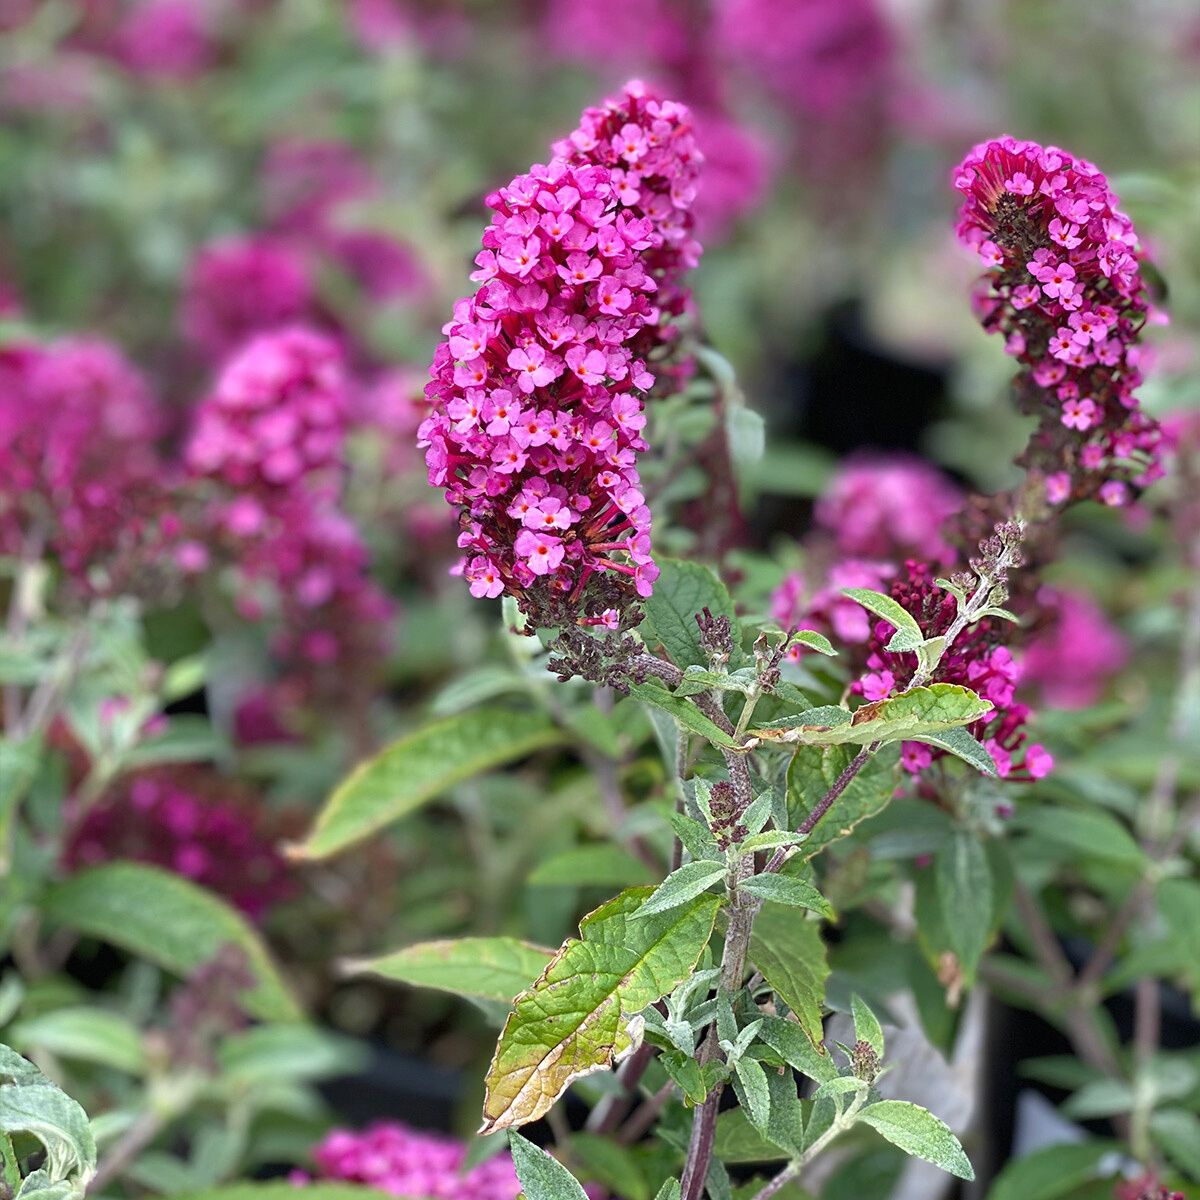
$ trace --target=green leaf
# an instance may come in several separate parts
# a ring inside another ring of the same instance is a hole
[[[764,741],[803,745],[830,745],[851,744],[863,746],[876,742],[915,740],[974,722],[992,710],[992,704],[969,689],[956,685],[937,683],[924,687],[912,688],[891,698],[864,704],[855,710],[848,721],[840,716],[828,721],[824,708],[800,714],[784,727],[773,725],[750,731],[750,736]],[[835,708],[834,713],[845,711]]]
[[[830,904],[811,883],[798,877],[765,874],[749,878],[739,885],[739,889],[761,899],[788,906],[804,908],[832,918],[834,914]]]
[[[1144,858],[1143,852],[1123,825],[1106,811],[1073,809],[1057,806],[1019,810],[1015,820],[1017,827],[1033,837],[1090,858],[1133,866],[1141,865]]]
[[[838,1076],[838,1071],[830,1056],[819,1043],[815,1045],[796,1022],[777,1017],[765,1017],[758,1033],[759,1039],[773,1050],[786,1063],[818,1083],[823,1083]]]
[[[19,742],[0,739],[0,878],[7,873],[11,865],[13,825],[18,807],[37,774],[40,747],[36,741]]]
[[[914,617],[891,597],[871,589],[861,588],[842,589],[843,593],[894,627],[898,632],[907,633],[913,640],[912,645],[905,644],[901,647],[893,647],[889,645],[888,649],[911,649],[924,640],[924,634]]]
[[[768,903],[764,904],[755,921],[751,939],[750,958],[778,998],[787,1004],[814,1046],[819,1048],[823,1038],[822,1015],[826,979],[830,972],[818,923],[806,920],[789,908]]]
[[[532,987],[519,995],[501,1033],[487,1077],[482,1133],[521,1125],[540,1118],[575,1079],[610,1066],[615,1057],[632,1048],[635,1034],[628,1028],[633,1017],[665,995],[690,974],[708,944],[722,898],[706,893],[668,912],[636,920],[632,919],[653,891],[650,887],[627,890],[582,919],[579,940],[568,938]]]
[[[758,1163],[774,1161],[788,1157],[788,1153],[766,1138],[753,1127],[745,1110],[736,1108],[718,1114],[713,1150],[714,1157],[727,1164]]]
[[[972,1181],[974,1172],[957,1138],[941,1120],[920,1106],[900,1100],[884,1100],[868,1105],[860,1111],[858,1119],[876,1130],[887,1140],[906,1152],[930,1162],[958,1178]]]
[[[77,1006],[49,1010],[41,1015],[18,1022],[10,1032],[13,1043],[21,1047],[46,1049],[57,1057],[95,1063],[137,1075],[144,1071],[146,1062],[138,1030],[127,1018],[99,1007]]]
[[[1159,1109],[1151,1118],[1150,1127],[1152,1136],[1169,1159],[1195,1183],[1200,1184],[1200,1118],[1195,1113],[1179,1107]]]
[[[470,937],[420,943],[374,959],[352,960],[346,969],[353,973],[368,973],[408,985],[445,991],[467,997],[509,1004],[544,971],[553,951],[510,937]]]
[[[969,978],[973,976],[991,935],[994,906],[992,873],[985,849],[977,835],[958,828],[937,853],[935,860],[937,892],[950,945]]]
[[[225,1036],[218,1045],[216,1056],[223,1075],[239,1087],[288,1081],[312,1081],[336,1075],[346,1075],[365,1066],[365,1051],[357,1040],[339,1036],[305,1023],[272,1023],[254,1026]]]
[[[774,1142],[770,1130],[771,1095],[767,1080],[767,1075],[761,1064],[752,1058],[742,1057],[734,1065],[734,1082],[738,1099],[756,1130],[763,1136]]]
[[[428,725],[395,742],[374,757],[359,765],[326,802],[306,840],[291,849],[296,858],[319,859],[329,857],[410,813],[466,779],[499,766],[517,761],[540,749],[563,743],[564,735],[545,715],[537,712],[498,706],[471,710]]]
[[[854,1024],[856,1039],[867,1043],[879,1058],[883,1057],[885,1048],[883,1031],[878,1020],[873,1012],[857,994],[851,996],[851,1008]]]
[[[45,1163],[26,1182],[30,1184],[28,1191],[44,1193],[46,1189],[70,1181],[69,1195],[81,1196],[95,1171],[96,1148],[88,1118],[80,1105],[44,1076],[33,1065],[6,1046],[0,1046],[0,1078],[8,1081],[0,1083],[0,1136],[9,1137],[14,1134],[27,1134],[38,1140],[45,1149]]]
[[[284,1181],[258,1183],[240,1182],[204,1190],[178,1194],[172,1200],[296,1200],[296,1184]],[[304,1184],[304,1200],[387,1200],[390,1194],[373,1188],[352,1184],[322,1180],[314,1180]]]
[[[801,644],[825,656],[837,656],[838,652],[826,636],[811,630],[800,630],[791,635],[788,645]]]
[[[588,1200],[582,1187],[567,1169],[545,1151],[526,1140],[514,1130],[510,1130],[509,1137],[515,1171],[521,1184],[525,1200]]]
[[[696,617],[706,606],[714,617],[727,616],[736,631],[736,618],[733,603],[728,593],[712,571],[698,563],[668,558],[659,558],[660,575],[655,583],[653,593],[645,602],[646,618],[638,629],[649,648],[661,643],[672,661],[681,668],[691,665],[708,666],[708,657],[701,647]]]
[[[651,872],[646,864],[620,846],[599,843],[573,847],[553,855],[539,862],[532,870],[527,881],[530,886],[569,886],[573,887],[594,886],[620,887],[645,884]]]
[[[184,977],[212,959],[223,946],[231,943],[243,952],[257,983],[241,997],[249,1013],[262,1019],[289,1021],[301,1019],[301,1011],[259,936],[243,916],[218,897],[187,880],[156,867],[128,862],[115,862],[83,871],[49,890],[43,905],[47,918],[148,959]]]
[[[876,751],[815,826],[801,847],[800,854],[809,859],[830,843],[851,833],[858,824],[883,810],[891,800],[897,784],[900,749],[894,745]],[[788,797],[790,821],[797,828],[828,792],[855,756],[855,751],[840,746],[798,748],[788,770]]]
[[[610,1192],[628,1200],[650,1200],[650,1186],[634,1151],[618,1143],[611,1138],[585,1132],[571,1135],[569,1146],[569,1158],[585,1180],[597,1182]]]
[[[728,749],[739,749],[742,745],[705,716],[690,699],[678,696],[655,683],[631,684],[628,691],[634,698],[654,706],[670,714],[681,727],[703,737],[714,745]]]
[[[680,905],[707,891],[713,884],[724,878],[727,869],[725,864],[702,860],[684,864],[671,873],[653,892],[644,905],[633,915],[636,920],[663,912]]]
[[[926,743],[955,755],[985,775],[993,776],[997,774],[994,761],[989,751],[964,728],[959,727],[935,733],[926,733],[909,740]]]
[[[987,1200],[1054,1200],[1067,1195],[1083,1184],[1097,1177],[1099,1162],[1119,1149],[1115,1142],[1098,1142],[1072,1143],[1046,1146],[1007,1164],[994,1181],[987,1195]]]
[[[669,1179],[662,1185],[654,1200],[681,1200],[681,1186],[679,1181],[674,1179]]]

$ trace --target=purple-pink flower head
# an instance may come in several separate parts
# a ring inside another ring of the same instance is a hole
[[[584,113],[578,130],[555,147],[556,156],[487,198],[494,213],[472,278],[481,285],[473,297],[458,302],[435,357],[427,390],[433,411],[418,431],[431,484],[445,489],[448,502],[460,509],[463,571],[475,596],[511,595],[573,618],[590,611],[589,588],[608,606],[632,593],[647,596],[658,573],[650,553],[650,516],[635,463],[643,449],[644,399],[656,381],[653,369],[674,336],[671,321],[688,303],[682,273],[699,259],[691,211],[700,161],[687,109],[632,83],[620,96]]]
[[[49,544],[70,574],[83,578],[91,568],[142,536],[151,496],[157,497],[163,469],[155,444],[162,431],[162,414],[143,376],[114,346],[97,338],[72,338],[44,346],[28,345],[7,348],[0,357],[0,542],[5,553],[17,553],[31,536]]]
[[[945,522],[962,508],[963,496],[957,487],[934,467],[918,459],[905,457],[853,459],[841,466],[814,509],[817,523],[832,535],[840,554],[869,558],[901,560],[909,556],[940,563],[952,562],[954,553],[942,534]]]
[[[238,349],[250,336],[305,320],[313,310],[314,294],[307,267],[300,257],[280,240],[259,236],[225,238],[202,247],[191,263],[185,285],[182,320],[186,337],[211,359],[218,360]]]
[[[262,824],[259,798],[240,791],[228,780],[204,768],[181,767],[144,772],[122,780],[96,805],[89,809],[71,833],[64,854],[64,866],[72,872],[115,859],[152,863],[222,895],[251,918],[258,919],[292,892],[287,866]]]
[[[1094,704],[1100,697],[1107,682],[1121,670],[1128,658],[1128,646],[1122,635],[1092,598],[1084,592],[1045,587],[1038,594],[1038,609],[1046,618],[1034,632],[1024,654],[1024,683],[1037,687],[1047,704],[1059,709],[1078,709]]]
[[[1158,425],[1139,408],[1136,390],[1141,381],[1139,340],[1150,309],[1136,234],[1104,175],[1094,166],[1059,149],[1004,137],[977,146],[955,172],[955,186],[964,196],[957,229],[961,241],[977,253],[985,269],[974,303],[986,330],[1003,334],[1007,350],[1023,366],[1015,384],[1022,407],[1042,417],[1024,462],[1044,479],[1047,503],[1054,505],[1070,499],[1095,498],[1114,506],[1128,502],[1131,487],[1144,487],[1161,476]]]
[[[215,62],[216,47],[208,28],[204,0],[138,0],[124,18],[114,34],[112,50],[115,57],[132,73],[149,78],[186,80],[203,73]]]
[[[426,1200],[515,1200],[521,1190],[509,1153],[502,1153],[470,1169],[464,1169],[467,1148],[464,1142],[438,1135],[416,1131],[398,1122],[380,1122],[363,1131],[334,1130],[312,1151],[318,1178],[338,1180],[368,1185],[398,1197]],[[297,1182],[308,1182],[303,1176]]]
[[[254,491],[270,500],[287,495],[298,487],[313,491],[326,490],[336,479],[341,462],[348,410],[347,383],[340,350],[331,339],[302,327],[258,336],[228,362],[219,375],[213,390],[200,404],[186,452],[187,466],[196,475],[213,478],[238,491]]]

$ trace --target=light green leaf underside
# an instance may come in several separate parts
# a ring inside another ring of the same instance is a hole
[[[768,902],[764,904],[755,921],[750,945],[750,959],[779,998],[787,1004],[814,1047],[821,1047],[823,1034],[822,1017],[826,980],[830,972],[818,924],[807,920],[794,909]]]

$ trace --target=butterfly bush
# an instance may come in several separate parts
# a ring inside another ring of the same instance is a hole
[[[398,1122],[379,1122],[361,1132],[336,1129],[314,1148],[312,1156],[317,1168],[317,1177],[368,1185],[395,1196],[425,1200],[515,1200],[521,1190],[509,1153],[503,1153],[464,1172],[467,1147],[462,1141],[414,1130]],[[299,1175],[296,1182],[307,1182],[307,1178]]]
[[[588,612],[585,590],[597,594],[605,613],[633,593],[649,595],[657,573],[650,549],[650,516],[636,467],[645,421],[644,402],[677,335],[672,323],[688,303],[682,273],[699,259],[691,211],[701,159],[686,107],[660,99],[636,81],[602,107],[586,110],[576,131],[555,146],[555,156],[487,198],[495,214],[476,259],[478,292],[458,303],[433,361],[427,394],[434,409],[418,430],[431,484],[444,489],[448,503],[460,509],[462,570],[475,597],[508,595],[551,611]]]
[[[259,798],[240,794],[235,797],[229,780],[199,768],[166,768],[140,773],[121,781],[98,803],[89,808],[71,831],[64,851],[63,867],[72,872],[114,860],[131,860],[160,866],[223,896],[255,921],[292,893],[287,866],[264,827]]]
[[[1003,334],[1006,350],[1022,365],[1015,386],[1022,407],[1042,418],[1025,463],[1041,478],[1050,505],[1089,497],[1117,507],[1129,502],[1132,488],[1143,488],[1161,476],[1158,424],[1140,409],[1136,390],[1142,379],[1140,337],[1151,308],[1140,265],[1142,256],[1133,226],[1098,167],[1058,149],[1005,136],[976,146],[958,168],[953,182],[964,197],[957,228],[960,240],[978,254],[986,269],[976,295],[976,307],[985,329]]]
[[[311,314],[315,297],[307,266],[301,257],[280,239],[257,235],[219,239],[201,248],[190,265],[184,287],[182,318],[184,333],[210,360],[218,361],[237,350],[253,335],[301,322]]]
[[[30,538],[50,548],[77,582],[86,582],[95,567],[111,566],[120,552],[157,537],[164,466],[155,447],[163,426],[162,412],[145,378],[113,344],[98,338],[78,337],[46,344],[20,343],[0,349],[0,544],[6,554],[20,554]]]
[[[1026,726],[1031,714],[1029,707],[1016,699],[1016,689],[1022,678],[1022,665],[1004,643],[1007,623],[984,617],[961,632],[939,662],[937,680],[966,687],[993,703],[993,711],[967,729],[988,749],[1000,779],[1039,779],[1051,771],[1054,759],[1041,744],[1029,744]],[[892,584],[888,594],[916,619],[927,638],[946,633],[958,613],[955,597],[935,583],[935,573],[927,563],[909,560]],[[867,647],[866,672],[851,688],[870,702],[905,689],[918,669],[916,654],[888,652],[886,646],[896,630],[883,621],[874,624]],[[921,743],[907,742],[902,745],[902,765],[916,775],[943,753]]]

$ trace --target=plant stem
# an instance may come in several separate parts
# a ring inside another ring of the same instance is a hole
[[[797,835],[807,836],[815,827],[866,764],[870,757],[881,744],[877,742],[863,748],[845,768],[834,783],[796,830]],[[774,853],[764,869],[764,873],[775,873],[782,867],[787,855],[787,848],[779,847]]]

